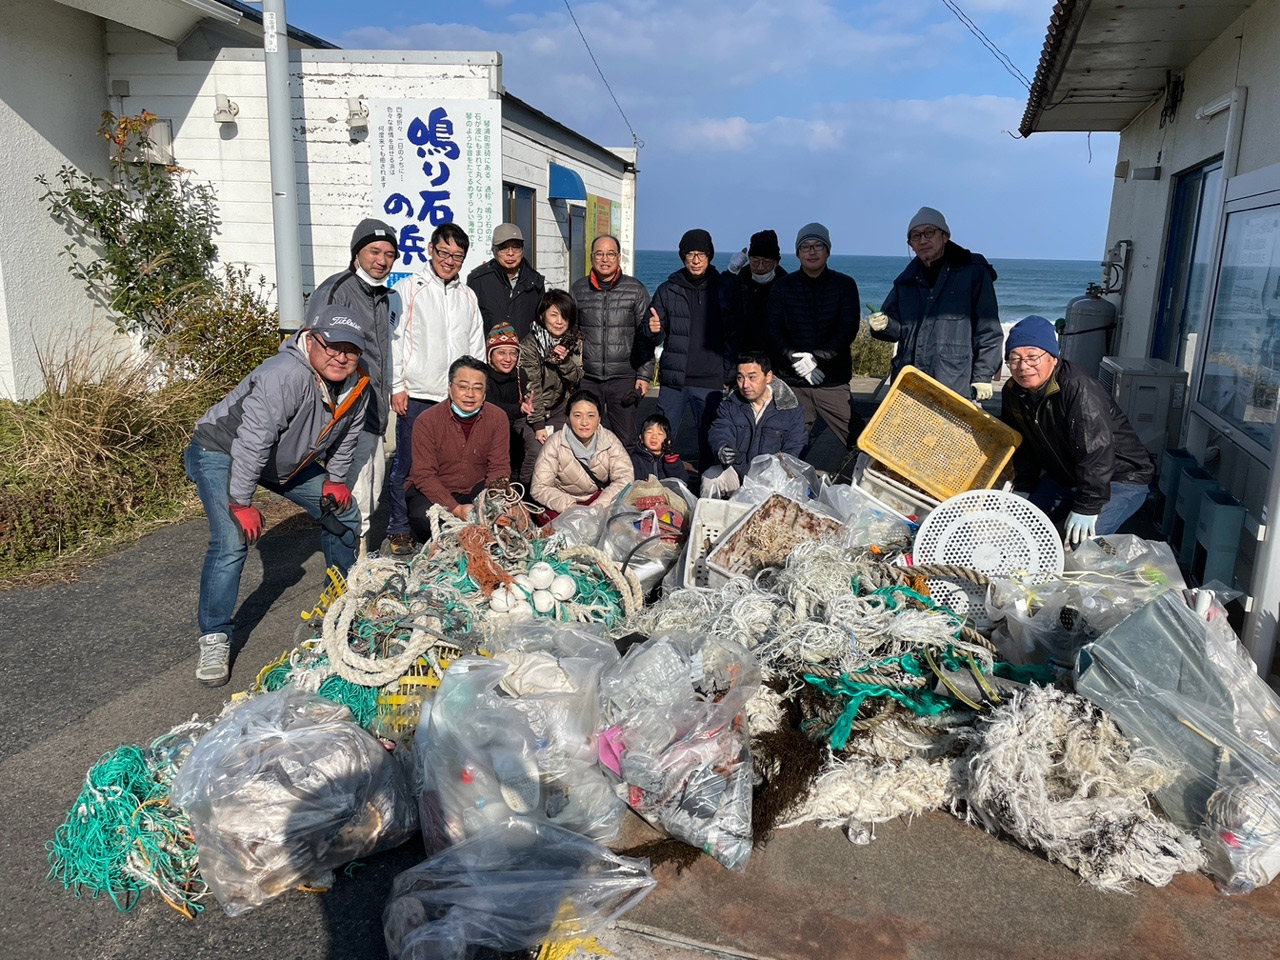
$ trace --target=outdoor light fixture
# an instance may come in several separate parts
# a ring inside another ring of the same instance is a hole
[[[347,123],[352,132],[368,130],[369,109],[367,105],[358,97],[349,97]]]
[[[214,114],[215,121],[220,124],[234,124],[239,111],[238,105],[223,94],[216,94],[216,106]]]

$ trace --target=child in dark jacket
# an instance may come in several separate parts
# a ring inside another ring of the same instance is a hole
[[[639,446],[630,453],[636,478],[642,480],[652,475],[660,479],[673,478],[690,485],[691,481],[687,467],[673,448],[671,424],[662,414],[652,414],[641,424]]]

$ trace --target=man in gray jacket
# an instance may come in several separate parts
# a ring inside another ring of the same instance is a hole
[[[372,514],[377,508],[385,484],[386,462],[384,439],[389,421],[389,405],[392,369],[391,356],[391,333],[398,311],[386,281],[398,258],[398,245],[395,231],[383,221],[365,218],[354,230],[351,242],[351,259],[347,269],[329,277],[318,286],[308,302],[308,320],[325,307],[342,306],[359,322],[365,345],[360,361],[370,380],[368,407],[363,428],[360,432],[354,457],[351,488],[354,501],[361,514],[359,549],[364,552]]]
[[[646,394],[654,372],[653,347],[648,341],[650,298],[645,286],[637,279],[622,272],[619,243],[614,236],[606,235],[597,238],[592,245],[592,270],[572,284],[571,294],[576,302],[583,345],[583,387],[594,393],[605,403],[609,427],[629,450],[637,446],[637,404]]]
[[[333,306],[320,309],[304,329],[281,345],[279,352],[259,365],[230,394],[201,417],[185,455],[186,476],[195,483],[209,521],[210,541],[202,572],[198,612],[200,657],[195,678],[207,685],[220,686],[229,680],[233,617],[247,550],[263,533],[264,517],[251,503],[259,484],[297,503],[322,524],[321,542],[327,564],[346,572],[354,560],[360,517],[348,486],[354,454],[369,400],[369,378],[358,363],[366,342],[358,318],[345,308]]]

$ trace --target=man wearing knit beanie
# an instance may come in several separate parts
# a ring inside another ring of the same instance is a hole
[[[384,483],[386,467],[384,437],[388,426],[391,378],[391,330],[396,310],[386,282],[398,259],[398,243],[396,231],[383,221],[366,217],[353,230],[350,247],[351,258],[346,269],[329,277],[318,286],[307,303],[308,320],[325,306],[345,306],[359,323],[366,344],[360,362],[369,374],[369,404],[355,453],[351,477],[352,498],[361,513],[359,553],[364,554],[372,514],[378,505]]]
[[[534,320],[538,305],[545,291],[545,277],[530,265],[525,254],[525,240],[522,230],[513,223],[503,223],[494,228],[492,239],[492,258],[473,270],[467,277],[467,285],[475,292],[483,320],[484,329],[488,330],[501,323],[511,324],[520,338],[526,336]]]
[[[820,414],[842,445],[852,450],[864,424],[853,408],[851,389],[852,369],[851,347],[857,333],[861,309],[857,284],[852,277],[827,267],[831,251],[830,233],[825,225],[814,222],[801,227],[796,236],[795,249],[801,270],[778,277],[768,303],[767,344],[775,376],[790,386],[804,410],[806,429],[811,431]]]
[[[1001,419],[1019,432],[1023,438],[1014,455],[1014,487],[1063,526],[1066,543],[1074,547],[1088,538],[1114,533],[1144,504],[1155,469],[1151,457],[1124,415],[1100,383],[1061,358],[1055,328],[1045,317],[1027,316],[1011,329],[1004,348],[1012,379],[1003,387]]]
[[[738,273],[734,290],[735,298],[734,311],[735,327],[729,334],[735,356],[745,352],[768,352],[768,299],[778,279],[788,273],[780,264],[781,255],[777,234],[772,230],[763,230],[752,235],[747,251],[749,269]]]
[[[908,246],[916,256],[896,279],[880,310],[868,316],[868,324],[875,338],[899,344],[890,370],[893,378],[907,365],[914,366],[964,397],[981,402],[993,396],[992,378],[1000,370],[1002,331],[994,286],[996,271],[983,256],[952,243],[949,225],[940,210],[925,206],[910,219],[906,233]]]
[[[732,325],[731,277],[726,280],[712,264],[715,252],[711,236],[705,229],[690,229],[680,238],[678,250],[684,267],[674,272],[657,288],[652,299],[645,343],[647,358],[660,344],[664,348],[658,370],[660,387],[657,410],[670,421],[674,433],[678,437],[686,408],[691,408],[699,444],[697,461],[701,470],[715,463],[707,438],[726,387],[732,380],[732,363],[728,335]],[[692,451],[681,451],[686,460],[693,461]]]

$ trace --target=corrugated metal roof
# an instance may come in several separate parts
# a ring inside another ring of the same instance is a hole
[[[1165,90],[1169,74],[1178,75],[1252,5],[1248,3],[1209,0],[1061,0],[1053,7],[1045,41],[1020,128],[1022,135],[1053,131],[1120,131]]]

